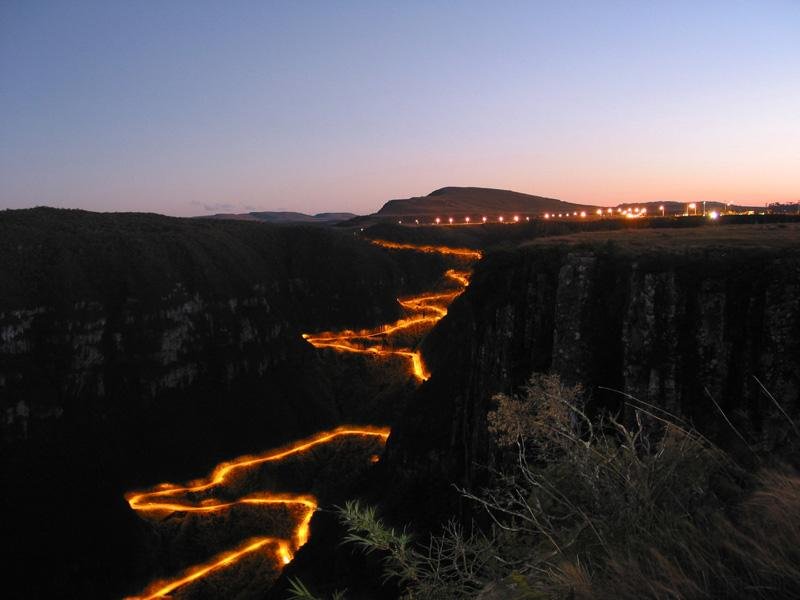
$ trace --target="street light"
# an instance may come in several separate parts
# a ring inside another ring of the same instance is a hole
[[[663,218],[665,209],[664,205],[660,205],[659,208],[659,210],[661,211],[661,215]]]

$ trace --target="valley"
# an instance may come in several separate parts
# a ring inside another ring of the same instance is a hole
[[[492,394],[517,390],[531,373],[548,372],[592,389],[589,411],[627,411],[619,393],[634,394],[687,420],[724,447],[747,453],[718,415],[723,410],[737,429],[771,453],[794,460],[792,437],[782,413],[761,389],[773,391],[788,415],[796,414],[799,324],[797,225],[791,218],[640,220],[423,228],[378,224],[363,230],[66,212],[38,210],[4,214],[0,277],[13,292],[3,296],[0,394],[5,412],[3,477],[18,518],[4,527],[21,551],[6,558],[20,576],[18,597],[37,597],[68,587],[79,597],[208,598],[235,593],[244,598],[286,598],[290,582],[296,578],[324,589],[348,588],[353,598],[392,597],[375,578],[374,566],[339,545],[343,533],[330,512],[354,496],[370,499],[394,522],[412,522],[421,536],[452,516],[474,518],[452,485],[480,488],[499,458],[485,428]],[[45,500],[51,489],[68,490],[57,512]],[[418,497],[426,497],[425,512],[416,510]]]
[[[390,434],[390,428],[340,426],[334,430],[295,442],[288,447],[257,456],[248,456],[217,465],[208,479],[182,486],[168,483],[158,484],[149,490],[128,493],[125,498],[132,509],[154,523],[172,515],[214,515],[248,506],[272,511],[276,507],[290,511],[291,533],[290,537],[251,537],[236,549],[229,550],[202,564],[191,566],[179,576],[149,584],[145,592],[132,597],[150,600],[163,597],[191,598],[191,588],[226,569],[233,567],[256,552],[270,554],[276,578],[282,566],[291,562],[296,550],[308,543],[310,521],[319,504],[317,498],[308,494],[292,495],[265,491],[253,492],[253,482],[242,483],[242,478],[264,465],[305,454],[317,446],[338,442],[341,438],[370,438],[380,443],[381,449],[369,444],[365,451],[373,462],[378,460],[378,455]],[[315,347],[376,356],[396,356],[407,359],[411,374],[419,381],[425,381],[429,375],[419,352],[413,348],[434,325],[447,314],[447,307],[469,284],[470,270],[445,270],[442,284],[455,283],[458,287],[453,291],[431,292],[398,299],[398,304],[407,312],[402,319],[370,329],[304,334],[302,338]],[[443,254],[469,261],[480,258],[480,252],[455,248],[396,244],[381,240],[371,240],[374,245],[395,250]],[[247,490],[246,496],[233,499],[220,498],[220,492],[231,485],[231,479],[236,481],[235,490]],[[259,575],[253,574],[252,579],[263,578],[264,566],[259,566]],[[231,588],[227,593],[239,593]]]

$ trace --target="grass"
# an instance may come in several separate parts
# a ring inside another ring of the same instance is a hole
[[[591,418],[583,411],[582,388],[565,386],[554,376],[535,375],[518,397],[498,395],[488,420],[501,460],[490,489],[459,491],[487,513],[490,524],[478,532],[454,521],[426,541],[415,541],[409,534],[386,525],[373,508],[351,503],[341,510],[340,517],[351,532],[347,540],[366,551],[384,554],[385,575],[400,586],[403,598],[529,600],[544,598],[630,600],[722,599],[727,598],[787,599],[800,597],[800,477],[795,470],[763,461],[757,471],[743,469],[727,454],[664,410],[630,399],[630,418],[624,422],[609,414]]]
[[[567,245],[571,246],[587,244],[610,243],[625,249],[656,252],[661,251],[682,251],[692,247],[711,248],[717,246],[723,248],[754,248],[773,249],[778,248],[797,249],[797,243],[800,238],[800,223],[794,222],[754,224],[708,224],[702,227],[672,228],[653,228],[623,229],[612,231],[591,231],[540,238],[523,243],[521,247],[531,247],[557,245]]]

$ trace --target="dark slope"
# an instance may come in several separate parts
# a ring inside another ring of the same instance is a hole
[[[387,252],[344,232],[316,227],[280,227],[257,223],[171,218],[148,214],[102,214],[51,209],[0,211],[0,409],[2,413],[2,511],[3,562],[7,566],[6,597],[119,597],[153,572],[151,545],[158,543],[122,499],[124,491],[166,480],[181,481],[202,475],[220,460],[277,446],[286,441],[360,418],[356,399],[349,396],[345,407],[333,391],[337,383],[316,351],[301,339],[300,332],[351,326],[370,326],[397,316],[397,296],[417,291],[440,279],[442,267],[436,256]]]
[[[739,430],[781,457],[794,435],[789,424],[752,377],[757,376],[796,422],[800,414],[800,254],[797,244],[800,223],[777,224],[636,231],[594,232],[540,239],[518,248],[491,252],[478,264],[470,286],[426,340],[422,351],[433,376],[417,391],[400,423],[392,431],[384,467],[393,491],[383,495],[390,512],[400,516],[399,522],[416,521],[433,527],[450,511],[458,511],[452,484],[480,486],[493,462],[486,421],[493,393],[517,391],[533,372],[555,372],[568,382],[582,382],[592,394],[592,406],[625,412],[624,397],[600,387],[618,389],[683,417],[722,445],[747,453],[711,401],[712,396]],[[430,499],[424,516],[411,511],[415,497]]]
[[[328,212],[311,215],[296,212],[278,211],[262,211],[236,214],[230,213],[224,213],[201,217],[200,218],[234,220],[255,221],[276,224],[300,224],[333,225],[355,218],[356,214],[343,212]]]

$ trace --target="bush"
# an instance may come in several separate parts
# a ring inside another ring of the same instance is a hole
[[[500,449],[506,449],[507,464],[495,474],[493,487],[479,491],[459,490],[463,495],[485,509],[492,525],[487,534],[466,531],[453,521],[426,544],[414,543],[408,534],[386,526],[372,509],[349,503],[340,514],[351,533],[347,540],[367,551],[385,553],[385,575],[399,581],[406,599],[428,598],[537,599],[542,598],[599,599],[800,598],[800,477],[793,471],[771,469],[749,474],[707,439],[655,407],[636,405],[628,424],[608,414],[591,420],[582,409],[582,388],[564,386],[555,376],[534,376],[519,396],[496,395],[496,409],[489,414],[489,427]]]

